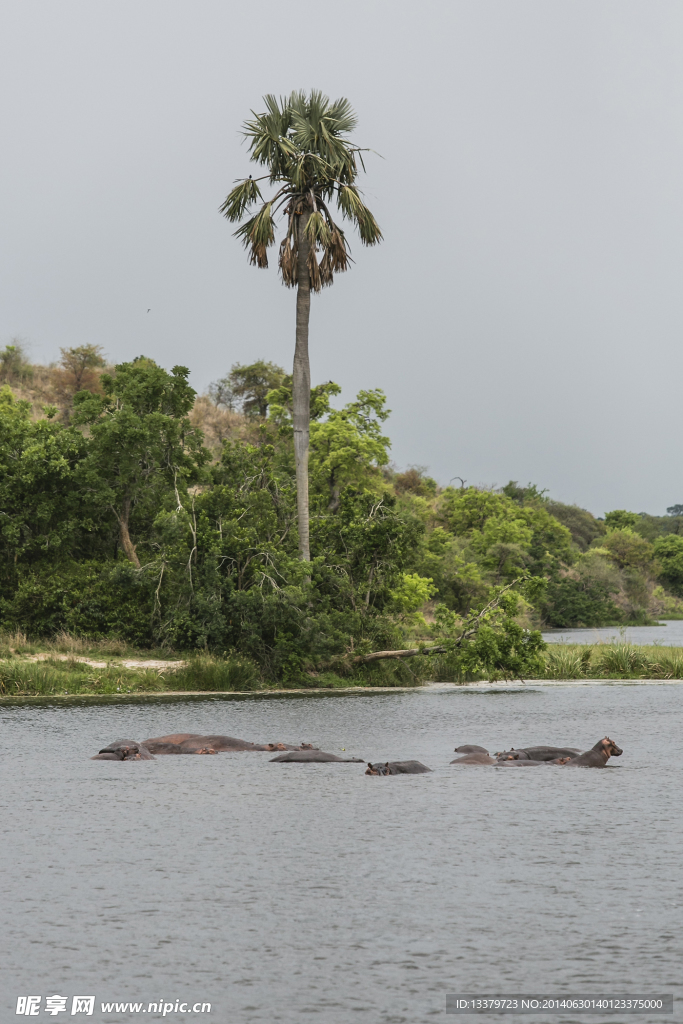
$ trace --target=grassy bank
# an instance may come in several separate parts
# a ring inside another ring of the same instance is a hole
[[[381,662],[346,674],[324,673],[303,673],[276,686],[263,680],[255,663],[238,655],[219,657],[196,655],[182,659],[163,651],[139,651],[117,641],[92,643],[63,634],[48,642],[33,643],[21,634],[0,637],[0,696],[100,695],[138,693],[191,692],[244,692],[291,688],[332,689],[357,686],[396,687],[420,685],[427,681],[464,683],[488,678],[485,674],[462,676],[448,657],[416,658],[401,662]],[[543,670],[528,679],[683,679],[683,648],[633,645],[623,642],[589,645],[559,644],[550,645],[543,655]]]

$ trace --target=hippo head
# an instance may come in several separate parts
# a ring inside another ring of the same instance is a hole
[[[101,749],[93,759],[130,761],[131,760],[152,760],[154,758],[144,745],[132,740],[120,739],[106,747]]]
[[[368,775],[382,776],[390,774],[389,769],[389,763],[384,764],[380,763],[375,763],[375,764],[368,762],[365,774]]]
[[[614,756],[622,756],[623,750],[617,746],[615,742],[606,736],[602,739],[598,745],[607,757]]]

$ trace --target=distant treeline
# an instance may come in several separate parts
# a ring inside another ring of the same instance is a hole
[[[272,363],[237,364],[203,396],[197,397],[182,366],[167,372],[146,357],[108,368],[97,346],[66,349],[58,367],[33,366],[16,343],[0,354],[0,626],[38,637],[64,632],[93,639],[117,638],[131,644],[236,654],[249,659],[270,679],[313,678],[341,660],[371,651],[400,648],[450,633],[516,578],[529,575],[547,580],[505,607],[506,665],[521,670],[510,652],[530,643],[528,629],[650,622],[658,616],[683,616],[683,508],[674,505],[664,518],[614,510],[602,522],[583,509],[553,501],[535,487],[511,483],[499,490],[441,487],[419,467],[399,472],[390,466],[384,393],[378,389],[360,392],[354,401],[335,408],[339,387],[331,382],[312,389],[310,462],[312,562],[304,565],[298,558],[291,411],[291,377]],[[478,658],[504,658],[491,635],[482,634]],[[409,672],[409,667],[377,665],[373,672]],[[511,615],[522,631],[514,635]]]

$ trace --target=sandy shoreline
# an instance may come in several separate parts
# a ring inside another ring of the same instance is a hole
[[[481,681],[464,684],[448,683],[429,683],[412,687],[368,687],[277,689],[242,691],[171,691],[104,693],[36,694],[0,695],[0,703],[19,700],[35,700],[48,701],[57,699],[70,700],[82,698],[107,700],[116,699],[128,700],[132,698],[140,699],[178,697],[242,697],[261,698],[273,696],[303,695],[352,696],[356,694],[389,693],[441,693],[445,691],[515,691],[532,690],[545,687],[680,685],[683,681],[678,679],[583,679],[579,680],[531,680],[523,682],[495,682]]]

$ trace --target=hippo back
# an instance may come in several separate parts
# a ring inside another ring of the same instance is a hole
[[[429,768],[418,761],[413,760],[398,762],[372,763],[368,762],[368,766],[365,774],[382,776],[406,774],[420,774],[432,771]]]
[[[339,756],[316,749],[301,750],[287,751],[287,752],[271,759],[271,763],[277,762],[282,763],[327,763],[331,762],[348,763],[363,763],[362,759],[356,758],[340,758]]]
[[[558,747],[548,746],[537,746],[535,747],[523,748],[530,760],[545,761],[551,761],[561,757],[574,757],[581,752],[579,748]]]
[[[452,764],[475,765],[491,765],[495,763],[495,759],[486,753],[478,753],[474,752],[455,759],[449,763]]]

